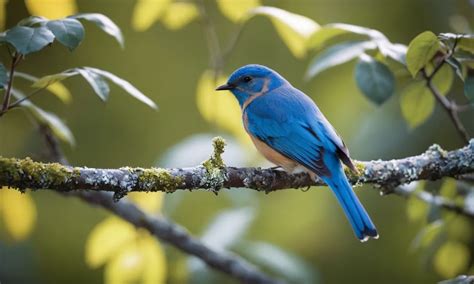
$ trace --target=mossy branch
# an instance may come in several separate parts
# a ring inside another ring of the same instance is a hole
[[[221,137],[213,140],[214,152],[209,160],[205,161],[202,165],[190,168],[167,169],[159,168],[151,168],[147,169],[126,167],[117,169],[102,169],[82,167],[70,167],[55,163],[47,163],[35,162],[30,159],[0,158],[0,186],[6,186],[16,188],[20,190],[30,189],[34,190],[45,189],[60,191],[84,190],[97,191],[109,191],[114,192],[115,201],[132,191],[160,191],[169,193],[179,190],[209,189],[216,193],[223,188],[247,188],[267,192],[289,188],[299,188],[317,185],[324,185],[321,180],[312,181],[307,174],[288,174],[283,171],[272,169],[226,167],[221,157],[225,143]],[[396,160],[384,161],[354,162],[361,175],[348,174],[350,181],[354,184],[366,183],[375,185],[384,191],[393,190],[396,186],[418,180],[436,180],[445,177],[457,177],[462,175],[474,173],[474,138],[468,145],[462,148],[447,152],[437,145],[431,146],[426,152],[419,155]]]

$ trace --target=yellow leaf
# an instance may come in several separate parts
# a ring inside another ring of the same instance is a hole
[[[41,16],[45,17],[49,19],[56,19],[63,18],[70,15],[76,14],[78,10],[75,0],[25,0],[26,7],[31,15],[37,16]]]
[[[298,14],[292,13],[285,10],[273,7],[262,6],[254,9],[250,12],[250,16],[257,15],[262,15],[270,18],[279,35],[295,57],[300,58],[304,57],[306,55],[307,47],[307,42],[313,33],[320,27],[316,22],[311,19]]]
[[[445,178],[442,185],[440,189],[440,195],[444,197],[452,199],[452,198],[456,197],[457,193],[457,183],[455,179],[451,178]]]
[[[166,27],[172,30],[176,30],[182,28],[193,20],[198,17],[199,13],[198,9],[194,3],[182,2],[176,2],[169,5],[163,17],[162,22]]]
[[[434,266],[437,272],[443,277],[448,278],[452,278],[466,271],[468,267],[470,257],[469,248],[462,243],[453,241],[449,241],[442,245],[436,253],[434,257]]]
[[[460,240],[464,241],[469,242],[472,235],[472,231],[473,229],[470,220],[463,216],[457,215],[458,214],[453,214],[453,218],[448,222],[447,227],[447,232],[450,240],[451,239]]]
[[[90,267],[95,268],[101,266],[117,253],[123,246],[133,241],[137,235],[136,229],[130,224],[121,220],[121,219],[115,217],[111,217],[96,225],[89,235],[85,247],[85,254],[86,262]]]
[[[137,239],[125,244],[119,251],[117,255],[110,260],[107,264],[105,272],[105,283],[111,284],[132,283],[142,283],[146,284],[165,283],[166,279],[166,260],[164,252],[158,242],[153,237],[148,234],[142,235]]]
[[[217,0],[218,7],[222,13],[230,20],[234,22],[238,22],[242,20],[247,15],[248,11],[256,7],[260,6],[260,0]]]
[[[137,242],[134,239],[129,242],[123,244],[117,252],[117,255],[112,258],[107,264],[105,270],[105,284],[115,284],[142,283],[138,281],[142,275],[143,267],[145,263],[144,257],[139,250]]]
[[[158,192],[132,192],[127,195],[127,196],[136,203],[141,208],[150,213],[155,213],[159,211],[161,209],[164,197],[164,193]]]
[[[65,85],[59,82],[56,82],[46,87],[46,89],[59,98],[62,102],[66,103],[70,103],[72,99],[72,96],[70,92],[65,86]]]
[[[409,220],[413,222],[416,222],[422,220],[427,217],[428,211],[428,205],[414,196],[410,196],[406,204],[407,215]]]
[[[166,9],[171,2],[171,0],[138,0],[134,8],[132,18],[132,26],[135,30],[140,31],[144,31],[151,27],[164,13]]]
[[[197,105],[198,109],[205,120],[212,123],[234,135],[242,144],[250,145],[251,142],[243,127],[240,108],[237,101],[231,93],[227,92],[219,92],[215,91],[216,87],[226,82],[226,77],[221,76],[214,81],[214,75],[212,71],[208,70],[203,73],[197,85]]]
[[[143,273],[142,278],[143,276],[142,283],[146,284],[165,283],[167,275],[167,267],[165,254],[161,246],[157,240],[149,234],[147,234],[146,237],[139,239],[139,246],[142,253],[146,262]]]
[[[299,58],[303,58],[306,54],[306,39],[302,36],[300,34],[296,33],[290,28],[286,25],[278,21],[279,20],[272,19],[272,23],[273,23],[278,33],[287,46],[295,57]]]
[[[0,0],[0,31],[4,31],[5,30],[6,16],[6,6],[8,2],[8,0]]]
[[[35,224],[37,215],[35,203],[34,202],[29,194],[22,194],[15,190],[4,187],[0,189],[0,221],[2,221],[7,232],[14,240],[19,241],[23,240],[29,236]]]
[[[413,129],[420,125],[424,122],[430,117],[433,112],[435,108],[435,100],[429,89],[425,86],[427,85],[423,81],[411,83],[406,87],[402,91],[400,99],[401,108],[402,114],[409,126]]]

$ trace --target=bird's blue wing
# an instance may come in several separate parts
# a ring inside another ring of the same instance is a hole
[[[313,107],[306,101],[302,101],[300,95],[296,96],[294,92],[299,91],[293,88],[283,87],[285,88],[279,88],[254,100],[246,109],[244,115],[247,121],[246,126],[247,130],[250,134],[264,142],[273,149],[285,156],[299,163],[320,176],[328,176],[330,174],[323,162],[322,157],[327,146],[325,140],[314,129],[317,123]]]

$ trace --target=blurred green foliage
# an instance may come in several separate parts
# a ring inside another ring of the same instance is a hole
[[[24,60],[18,70],[35,76],[17,81],[19,88],[30,90],[31,81],[48,74],[61,74],[44,88],[61,98],[72,94],[72,100],[66,105],[44,92],[33,98],[34,104],[51,112],[47,117],[56,122],[64,120],[75,136],[75,147],[63,146],[72,164],[96,167],[145,166],[192,166],[205,159],[211,149],[209,136],[227,133],[231,150],[223,156],[227,165],[268,165],[251,147],[241,128],[237,104],[228,96],[213,93],[212,88],[235,68],[248,63],[260,63],[272,67],[313,98],[345,139],[355,159],[396,158],[418,153],[436,142],[449,149],[462,145],[455,129],[427,90],[418,70],[434,71],[437,54],[448,54],[455,39],[461,52],[449,63],[452,68],[439,70],[434,83],[443,93],[463,103],[472,98],[472,64],[463,58],[472,51],[472,37],[457,38],[448,33],[472,33],[474,8],[469,1],[313,1],[261,1],[201,0],[187,2],[151,0],[123,1],[65,1],[41,0],[13,1],[1,2],[0,19],[8,29],[31,14],[57,20],[76,13],[99,13],[109,16],[122,30],[126,45],[123,50],[86,23],[84,35],[75,21],[65,20],[64,27],[71,26],[73,32],[65,34],[53,24],[52,33],[66,48],[56,45],[48,46]],[[380,230],[381,239],[363,244],[355,241],[341,211],[329,191],[317,188],[304,192],[289,190],[263,195],[241,189],[215,196],[207,191],[166,195],[163,213],[220,249],[231,249],[273,273],[282,272],[292,282],[357,283],[429,283],[473,270],[472,222],[463,217],[442,213],[413,197],[406,201],[394,196],[380,198],[375,191],[356,188]],[[37,220],[30,237],[25,239],[31,230],[24,229],[11,236],[7,234],[9,224],[0,222],[0,280],[21,282],[72,283],[100,283],[104,278],[101,271],[88,268],[92,256],[83,250],[104,223],[105,213],[80,202],[43,191],[27,195],[27,203]],[[21,112],[12,111],[0,119],[0,155],[46,159],[47,152],[38,131]],[[106,91],[97,74],[86,76],[75,66],[95,66],[108,70],[124,78],[161,106],[157,113],[123,96],[111,96],[106,106],[90,94],[96,93],[102,99],[121,90],[113,86]],[[203,267],[199,261],[189,260],[173,248],[165,246],[168,282],[232,281]],[[419,190],[428,190],[462,202],[473,188],[448,181],[417,185]],[[143,243],[159,244],[136,231],[135,242],[116,246],[115,259],[105,273],[119,267],[117,263],[143,250]],[[91,84],[91,90],[73,76],[62,83],[61,70],[73,70]],[[474,133],[473,111],[460,113],[469,133]],[[96,24],[109,34],[117,36],[117,29],[99,20]],[[0,55],[8,71],[9,57],[6,48]],[[0,212],[5,209],[6,196],[0,196]],[[405,67],[404,46],[408,46],[407,60],[409,73]],[[156,255],[146,257],[156,263],[164,262]],[[131,270],[127,275],[133,278],[144,271]],[[32,52],[20,44],[16,48],[26,53]],[[153,201],[160,198],[144,195]],[[3,83],[9,78],[0,76]]]

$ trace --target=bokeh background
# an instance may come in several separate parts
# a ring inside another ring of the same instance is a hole
[[[62,118],[73,132],[76,140],[75,146],[62,145],[71,164],[93,167],[150,166],[180,167],[197,165],[210,154],[212,136],[226,136],[229,146],[224,158],[229,166],[269,166],[246,141],[218,120],[227,107],[210,101],[205,102],[216,116],[204,114],[197,101],[197,85],[204,72],[210,68],[210,54],[202,24],[198,19],[175,31],[157,21],[144,31],[134,28],[132,19],[137,3],[131,0],[77,0],[76,7],[79,12],[96,12],[106,14],[123,30],[126,48],[121,49],[115,41],[90,24],[86,24],[86,39],[73,53],[56,44],[39,53],[31,54],[18,69],[39,76],[56,73],[75,66],[91,66],[108,70],[129,81],[159,105],[159,111],[152,110],[128,96],[119,88],[113,87],[109,101],[104,105],[81,78],[72,78],[64,82],[73,95],[72,103],[66,105],[45,91],[33,101]],[[161,213],[183,225],[194,235],[206,235],[209,241],[221,243],[275,274],[275,266],[295,282],[344,283],[432,283],[447,277],[435,269],[429,252],[413,248],[413,243],[422,223],[410,221],[406,212],[407,201],[397,196],[382,197],[373,188],[362,186],[356,189],[380,232],[381,239],[362,244],[356,240],[337,202],[326,188],[313,188],[307,191],[285,190],[266,195],[243,189],[225,190],[217,196],[207,191],[182,192],[165,196]],[[313,53],[298,58],[294,56],[278,35],[267,17],[255,17],[247,23],[234,49],[223,66],[224,75],[245,64],[256,63],[267,65],[278,71],[297,87],[312,97],[345,140],[354,158],[359,160],[399,158],[420,153],[436,142],[446,149],[461,148],[462,143],[443,110],[438,107],[428,121],[415,129],[410,129],[402,117],[397,95],[378,108],[359,93],[354,80],[352,63],[328,70],[307,82],[303,78]],[[91,267],[85,258],[86,243],[95,227],[110,216],[104,210],[48,191],[27,193],[32,198],[36,219],[29,234],[19,240],[11,237],[0,223],[0,282],[5,283],[102,283],[106,268],[102,266]],[[474,25],[474,5],[473,1],[411,0],[390,1],[370,0],[353,1],[335,0],[262,0],[263,4],[277,7],[308,17],[321,24],[340,22],[370,27],[382,31],[393,42],[407,43],[425,29],[436,33],[453,31],[460,22]],[[0,155],[8,157],[27,157],[44,160],[47,150],[37,130],[22,112],[13,111],[0,119]],[[166,244],[160,244],[166,255],[166,283],[219,281],[232,282],[229,278],[211,272]],[[218,39],[225,47],[237,26],[222,14],[214,1],[204,0],[204,4],[217,32]],[[22,0],[3,1],[5,28],[11,27],[31,13]],[[465,112],[461,116],[470,133],[474,133],[474,112]],[[455,84],[452,97],[462,101],[462,86]],[[7,63],[7,51],[2,49],[1,61]],[[110,234],[111,239],[121,234],[119,230]],[[216,228],[217,232],[209,232],[210,223]],[[224,238],[235,238],[229,245]]]

